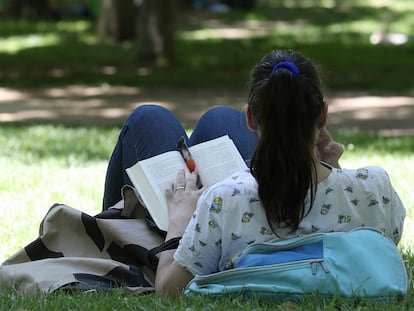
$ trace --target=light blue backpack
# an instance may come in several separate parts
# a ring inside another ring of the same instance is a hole
[[[258,243],[248,246],[236,262],[234,269],[203,276],[196,276],[188,285],[185,291],[186,295],[197,295],[201,294],[216,295],[244,295],[267,299],[278,302],[282,302],[290,300],[299,302],[304,295],[318,294],[321,298],[330,298],[337,296],[344,298],[361,297],[371,300],[388,302],[394,300],[402,299],[407,293],[409,284],[406,268],[399,251],[395,245],[387,236],[376,230],[365,228],[361,228],[350,232],[336,233],[316,233],[305,236],[265,243]]]

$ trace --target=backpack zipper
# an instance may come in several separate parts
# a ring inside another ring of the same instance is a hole
[[[330,272],[327,266],[324,261],[325,260],[316,260],[309,263],[311,264],[312,274],[316,276],[317,270],[318,265],[320,265],[326,274]]]

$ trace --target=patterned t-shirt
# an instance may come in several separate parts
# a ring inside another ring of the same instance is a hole
[[[333,168],[328,177],[318,184],[313,207],[300,223],[299,228],[295,233],[289,233],[290,229],[280,229],[275,236],[266,219],[265,212],[260,203],[257,190],[257,184],[253,176],[247,171],[237,172],[227,179],[208,188],[199,199],[197,208],[182,238],[179,246],[174,255],[175,260],[194,275],[204,275],[232,268],[233,262],[244,248],[251,243],[267,241],[280,237],[308,234],[316,232],[342,232],[349,231],[358,227],[370,227],[382,231],[387,235],[397,244],[401,237],[406,212],[401,201],[393,188],[386,172],[378,167],[366,167],[355,170]],[[309,208],[309,191],[304,208]]]

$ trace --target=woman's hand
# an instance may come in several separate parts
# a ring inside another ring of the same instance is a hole
[[[339,158],[340,158],[344,151],[344,146],[334,141],[328,130],[324,127],[320,129],[317,145],[317,152],[318,160],[325,162],[332,166],[336,168],[340,168],[339,162]]]
[[[169,209],[169,226],[166,238],[167,241],[172,238],[178,237],[182,236],[196,207],[198,199],[204,190],[204,188],[199,189],[197,185],[198,175],[194,170],[186,181],[184,170],[178,171],[175,183],[171,183],[165,192]],[[167,250],[160,254],[155,283],[156,292],[165,295],[179,295],[193,277],[193,275],[178,264],[173,258],[175,250]]]
[[[179,170],[176,179],[175,183],[171,183],[165,192],[169,210],[169,225],[168,234],[171,238],[182,235],[196,207],[198,199],[204,190],[204,188],[199,189],[197,185],[198,175],[196,171],[191,173],[186,181],[185,170]]]

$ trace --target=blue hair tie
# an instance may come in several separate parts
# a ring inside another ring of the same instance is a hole
[[[272,70],[272,74],[280,68],[284,68],[290,70],[295,78],[297,79],[298,78],[300,73],[298,68],[294,63],[287,61],[283,62],[281,62],[276,64],[273,68]]]

